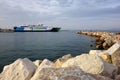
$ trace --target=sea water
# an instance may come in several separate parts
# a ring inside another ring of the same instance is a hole
[[[16,60],[16,59],[21,58],[28,58],[33,61],[38,59],[41,60],[45,59],[46,58],[50,60],[54,60],[58,58],[64,56],[62,55],[71,54],[73,56],[80,55],[82,53],[88,53],[90,49],[95,49],[95,44],[94,42],[95,38],[83,35],[77,34],[75,33],[78,31],[62,31],[58,32],[22,32],[4,33],[0,33],[0,71],[2,70],[4,66],[9,64]]]

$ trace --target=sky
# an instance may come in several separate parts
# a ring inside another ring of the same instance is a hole
[[[15,26],[25,25],[34,24],[44,24],[50,26],[58,26],[62,28],[62,29],[78,30],[84,30],[89,29],[87,30],[92,30],[97,29],[95,30],[119,29],[120,31],[120,0],[0,0],[0,28],[12,28]]]

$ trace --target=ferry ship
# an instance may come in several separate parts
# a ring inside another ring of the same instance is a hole
[[[57,32],[62,28],[58,27],[53,27],[45,26],[42,24],[38,24],[40,25],[35,25],[21,26],[15,26],[14,28],[14,32]]]

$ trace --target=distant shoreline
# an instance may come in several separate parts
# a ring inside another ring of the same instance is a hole
[[[12,29],[0,29],[0,32],[14,32],[14,30]]]

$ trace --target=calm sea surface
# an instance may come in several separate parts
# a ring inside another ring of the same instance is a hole
[[[55,59],[67,54],[72,54],[70,55],[74,56],[78,55],[82,53],[86,53],[89,52],[90,49],[95,49],[95,45],[93,41],[96,39],[94,38],[83,35],[76,34],[76,31],[61,31],[59,32],[25,32],[7,33],[0,33],[0,71],[2,70],[3,66],[11,63],[17,59],[20,58],[24,58],[26,57],[33,61],[37,59],[43,60],[44,58],[48,58],[50,60],[55,60]],[[94,47],[90,47],[91,43],[93,46]]]

